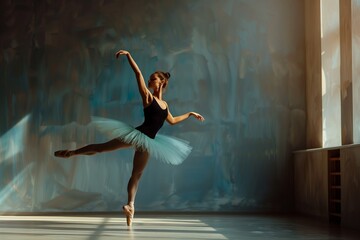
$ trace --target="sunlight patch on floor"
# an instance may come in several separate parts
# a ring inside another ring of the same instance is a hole
[[[65,238],[77,236],[77,239],[82,239],[86,236],[97,236],[96,239],[104,239],[112,236],[121,237],[121,239],[228,239],[219,233],[212,227],[195,218],[189,219],[185,218],[166,218],[160,217],[158,218],[144,217],[135,218],[132,228],[126,227],[125,218],[105,217],[88,217],[66,216],[0,216],[0,234],[2,240],[9,239],[5,236],[11,237],[15,233],[23,236],[27,239],[38,239],[38,237],[46,235],[61,238]]]

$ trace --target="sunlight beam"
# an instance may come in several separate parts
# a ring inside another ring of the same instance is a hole
[[[23,142],[28,123],[30,117],[30,113],[22,119],[12,128],[5,133],[0,139],[0,163],[6,160],[9,160],[18,153],[22,151],[24,146]]]

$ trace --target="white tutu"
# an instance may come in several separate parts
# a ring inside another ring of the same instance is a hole
[[[98,117],[92,117],[92,121],[100,132],[104,133],[111,138],[118,138],[127,143],[131,144],[136,148],[148,151],[151,156],[162,161],[162,162],[170,164],[175,165],[181,164],[187,157],[190,153],[192,148],[187,141],[178,138],[166,136],[161,134],[157,134],[155,138],[153,139],[144,134],[130,125],[123,122],[111,119],[102,118]]]

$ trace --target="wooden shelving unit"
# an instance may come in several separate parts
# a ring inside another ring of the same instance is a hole
[[[334,150],[328,150],[328,190],[329,196],[328,194],[329,216],[329,223],[340,224],[341,222],[341,177],[340,160],[341,160],[340,156],[340,152],[339,148]]]

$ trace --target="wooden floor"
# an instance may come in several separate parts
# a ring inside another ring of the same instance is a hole
[[[189,239],[260,239],[264,240],[279,239],[299,239],[303,240],[310,239],[323,240],[328,239],[335,240],[360,239],[360,232],[329,225],[305,218],[293,216],[261,215],[256,214],[232,215],[198,214],[137,214],[133,225],[130,229],[126,226],[124,217],[114,214],[92,215],[87,214],[82,216],[53,216],[0,216],[0,239],[5,240],[12,239],[16,240],[29,239],[39,240],[44,239],[77,239],[99,240],[110,239]]]

